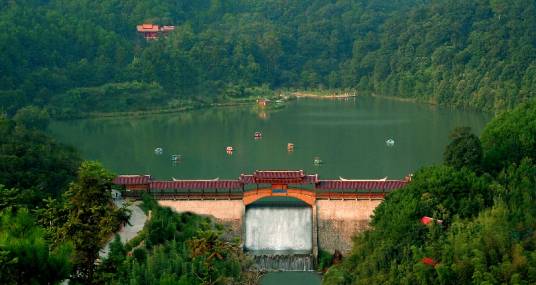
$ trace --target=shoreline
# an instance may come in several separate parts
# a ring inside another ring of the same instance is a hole
[[[426,104],[434,106],[438,106],[440,105],[436,102],[430,100],[426,101],[420,100],[417,98],[409,98],[393,96],[389,96],[374,94],[369,94],[371,95],[366,95],[375,98],[392,100],[401,102],[420,103]]]
[[[213,108],[241,106],[250,106],[255,105],[258,98],[246,98],[246,99],[223,101],[225,102],[209,103],[190,103],[185,106],[175,107],[157,108],[146,110],[142,110],[119,112],[95,112],[79,114],[74,117],[61,117],[51,118],[54,120],[62,121],[86,119],[111,118],[136,117],[140,117],[163,114],[168,114]],[[348,99],[360,97],[368,97],[391,100],[395,101],[430,105],[436,107],[441,105],[431,100],[421,100],[417,98],[408,98],[393,96],[388,96],[375,94],[359,95],[354,91],[353,93],[347,92],[342,94],[330,93],[329,92],[322,94],[314,92],[300,91],[296,91],[294,92],[289,92],[282,96],[298,99],[309,99],[332,100]]]
[[[67,118],[57,117],[59,118],[53,118],[54,120],[63,121],[74,120],[87,119],[110,118],[135,117],[142,117],[151,115],[168,114],[198,110],[212,108],[216,108],[238,106],[244,106],[251,105],[255,104],[255,101],[244,101],[242,102],[229,102],[219,103],[201,104],[196,106],[192,105],[185,106],[181,107],[169,108],[158,108],[147,110],[128,111],[122,112],[95,112],[80,114],[80,116]]]
[[[324,95],[316,93],[306,92],[296,91],[298,92],[293,92],[289,95],[298,98],[303,98],[324,99],[345,99],[358,97],[355,91],[353,94],[351,94],[347,92],[343,94],[339,94],[333,93]]]

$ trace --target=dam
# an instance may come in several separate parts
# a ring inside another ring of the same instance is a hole
[[[346,255],[351,249],[353,236],[366,229],[374,210],[388,193],[403,187],[412,180],[410,176],[400,180],[349,180],[345,179],[331,180],[320,180],[316,174],[308,175],[301,170],[293,171],[258,170],[251,174],[243,174],[236,180],[182,180],[164,181],[154,180],[148,175],[121,175],[115,178],[113,183],[121,187],[124,197],[139,198],[144,193],[150,194],[163,206],[169,207],[178,212],[190,212],[211,217],[216,221],[225,225],[230,229],[229,237],[240,237],[245,252],[253,256],[258,270],[265,271],[308,271],[314,268],[319,249],[332,253],[338,251]]]

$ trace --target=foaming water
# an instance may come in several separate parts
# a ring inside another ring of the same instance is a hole
[[[312,271],[314,267],[314,262],[312,254],[263,254],[261,255],[254,255],[253,257],[255,264],[256,269],[260,271],[266,271],[270,272],[273,271]]]
[[[312,248],[312,211],[310,207],[268,207],[252,207],[247,209],[245,217],[245,234],[246,232],[245,246],[246,250],[253,251],[288,251],[311,252]]]
[[[262,271],[309,271],[314,269],[314,262],[312,254],[312,209],[307,206],[253,206],[246,209],[245,222],[245,249],[252,255],[256,265],[256,269]]]

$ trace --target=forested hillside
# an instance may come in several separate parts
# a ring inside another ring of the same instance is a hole
[[[298,1],[277,0],[255,1],[202,0],[198,1],[130,1],[108,0],[99,1],[25,0],[0,2],[0,23],[3,28],[0,39],[0,107],[10,115],[22,106],[30,104],[48,108],[53,116],[67,116],[96,111],[107,112],[180,106],[185,99],[208,101],[253,95],[259,90],[286,88],[305,89],[356,89],[359,93],[407,97],[444,104],[489,110],[509,108],[534,96],[536,85],[536,4],[529,0],[499,1],[477,0],[449,0],[443,1],[409,0],[387,1],[378,0]],[[168,38],[146,43],[136,32],[136,25],[145,22],[178,27]]]
[[[515,284],[536,284],[536,154],[536,102],[519,107],[496,118],[488,124],[480,139],[465,130],[454,132],[453,140],[445,152],[445,165],[429,167],[418,171],[408,186],[389,195],[375,211],[371,224],[371,229],[356,237],[352,252],[342,264],[330,269],[324,279],[324,284]],[[421,221],[422,216],[435,219],[427,225]]]

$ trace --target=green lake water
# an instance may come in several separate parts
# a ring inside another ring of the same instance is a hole
[[[387,177],[398,180],[424,166],[441,162],[443,150],[448,142],[448,133],[455,127],[470,126],[478,135],[491,116],[481,113],[442,109],[433,106],[364,97],[346,101],[300,100],[291,102],[283,109],[270,112],[261,112],[255,107],[215,108],[175,114],[157,115],[138,118],[93,119],[55,122],[51,124],[52,133],[61,141],[75,146],[86,159],[98,160],[117,174],[148,174],[161,179],[181,178],[186,179],[217,178],[236,179],[242,173],[250,173],[258,169],[302,169],[309,173],[318,173],[321,179],[353,178],[358,179],[374,179]],[[309,272],[280,272],[265,275],[260,282],[264,285],[307,284],[321,284],[319,275]],[[182,154],[181,163],[174,163],[169,159],[172,154]],[[313,164],[314,157],[318,157],[325,163],[317,167]],[[295,143],[295,150],[289,154],[287,150],[287,143]],[[231,156],[226,153],[226,146],[232,146],[236,149]],[[253,134],[258,131],[263,133],[262,140],[255,140]],[[392,139],[396,142],[392,147],[386,146],[386,139]],[[163,155],[156,155],[154,150],[159,147],[163,149]]]
[[[423,166],[441,162],[443,150],[447,143],[450,130],[459,126],[469,126],[479,134],[490,116],[481,113],[447,110],[430,106],[389,100],[363,97],[348,101],[301,100],[292,102],[282,110],[261,114],[253,107],[207,109],[178,114],[156,115],[139,118],[94,119],[54,122],[51,126],[52,133],[61,141],[73,145],[81,151],[84,158],[101,161],[104,165],[118,174],[150,174],[159,179],[183,178],[187,179],[236,178],[242,173],[249,173],[258,169],[302,169],[309,173],[318,173],[322,179],[337,178],[375,179],[387,176],[393,179],[401,178]],[[182,154],[181,163],[174,163],[169,159],[172,154]],[[314,157],[318,157],[325,163],[317,167],[313,164]],[[287,143],[295,143],[295,150],[289,154],[287,150]],[[254,140],[254,134],[257,130],[263,133],[262,140]],[[224,149],[232,145],[236,150],[229,156]],[[391,138],[396,142],[389,148],[384,141]],[[158,147],[163,149],[163,155],[156,155],[154,151]]]

